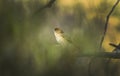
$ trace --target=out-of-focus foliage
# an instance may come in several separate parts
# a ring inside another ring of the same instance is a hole
[[[60,46],[57,43],[54,37],[53,30],[55,27],[59,27],[63,29],[65,33],[72,41],[75,45],[75,46],[79,47],[78,52],[93,53],[96,51],[100,51],[99,49],[99,45],[104,29],[105,20],[106,16],[115,2],[115,0],[61,0],[56,0],[52,7],[43,9],[39,12],[36,14],[35,12],[46,5],[49,1],[50,0],[0,0],[0,76],[77,76],[81,75],[88,76],[87,70],[89,59],[85,57],[85,61],[78,57],[71,54],[70,51],[74,51],[75,49],[68,48],[64,48]],[[120,37],[120,21],[119,23],[120,15],[120,5],[117,6],[117,7],[110,18],[108,30],[103,45],[103,49],[105,49],[105,51],[111,51],[113,48],[108,45],[109,42],[118,43],[119,43]],[[106,76],[104,74],[104,70],[102,70],[101,66],[104,67],[98,62],[100,67],[94,66],[93,70],[93,72],[95,67],[100,68],[100,73],[102,72],[102,76]],[[119,72],[115,72],[120,76]],[[112,68],[115,66],[110,66]],[[116,66],[119,66],[118,63]],[[111,65],[113,64],[115,63],[111,63]],[[85,65],[86,62],[86,67]]]

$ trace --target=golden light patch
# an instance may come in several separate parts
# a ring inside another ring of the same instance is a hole
[[[114,30],[109,29],[106,36],[104,41],[103,44],[103,48],[107,51],[109,52],[113,50],[115,48],[111,46],[108,44],[111,43],[118,44],[120,41],[119,42],[120,38],[120,34],[119,34],[113,29]]]
[[[78,0],[79,2],[83,4],[86,9],[88,8],[88,10],[91,6],[95,7],[99,5],[101,1],[102,0]]]
[[[109,23],[111,26],[115,26],[119,24],[120,20],[118,18],[114,17],[110,17],[109,22]]]
[[[72,0],[58,0],[58,5],[62,7],[73,7],[76,3],[76,1]]]
[[[85,8],[88,8],[89,6],[88,0],[79,0],[80,3],[84,4]]]
[[[101,3],[101,0],[94,0],[94,5],[97,6]]]

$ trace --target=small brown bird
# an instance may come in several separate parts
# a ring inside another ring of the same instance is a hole
[[[55,28],[54,30],[54,34],[56,39],[58,43],[64,46],[65,46],[70,42],[64,37],[64,33],[63,30],[62,30],[59,28]]]

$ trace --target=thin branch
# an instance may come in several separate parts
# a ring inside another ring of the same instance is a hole
[[[56,0],[50,0],[46,5],[38,9],[33,15],[35,15],[39,13],[43,10],[47,8],[51,8],[54,3]]]
[[[106,17],[106,21],[104,30],[102,38],[100,44],[100,50],[102,47],[103,41],[104,41],[107,30],[108,26],[108,23],[111,15],[114,10],[119,3],[120,0],[117,0],[115,4],[114,4],[112,8]]]
[[[96,58],[107,58],[120,59],[120,53],[107,52],[101,52],[100,54],[100,52],[97,54],[83,54],[79,56],[82,57],[93,57],[94,56]]]

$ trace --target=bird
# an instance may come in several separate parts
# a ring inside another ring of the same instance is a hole
[[[61,57],[61,59],[59,59],[63,61],[60,61],[60,62],[60,66],[61,64],[65,67],[63,68],[68,70],[69,68],[69,71],[73,71],[75,66],[77,65],[75,64],[79,61],[76,60],[80,59],[78,57],[80,54],[80,48],[75,45],[74,42],[75,41],[73,41],[68,37],[66,36],[61,28],[56,27],[55,29],[54,27],[54,33],[56,40],[59,44],[60,45],[62,45],[62,47],[60,46],[58,47],[62,48],[62,52],[63,50]]]
[[[56,40],[60,45],[65,46],[69,44],[71,42],[65,38],[63,30],[57,27],[55,28],[54,29],[54,33]]]
[[[81,48],[77,46],[74,42],[75,41],[73,41],[68,37],[66,36],[61,28],[56,27],[55,29],[54,27],[54,33],[56,40],[58,43],[60,45],[64,48],[68,48],[66,49],[72,50],[71,53],[72,51],[72,54],[74,49],[74,53],[77,53],[78,53],[80,49]]]

